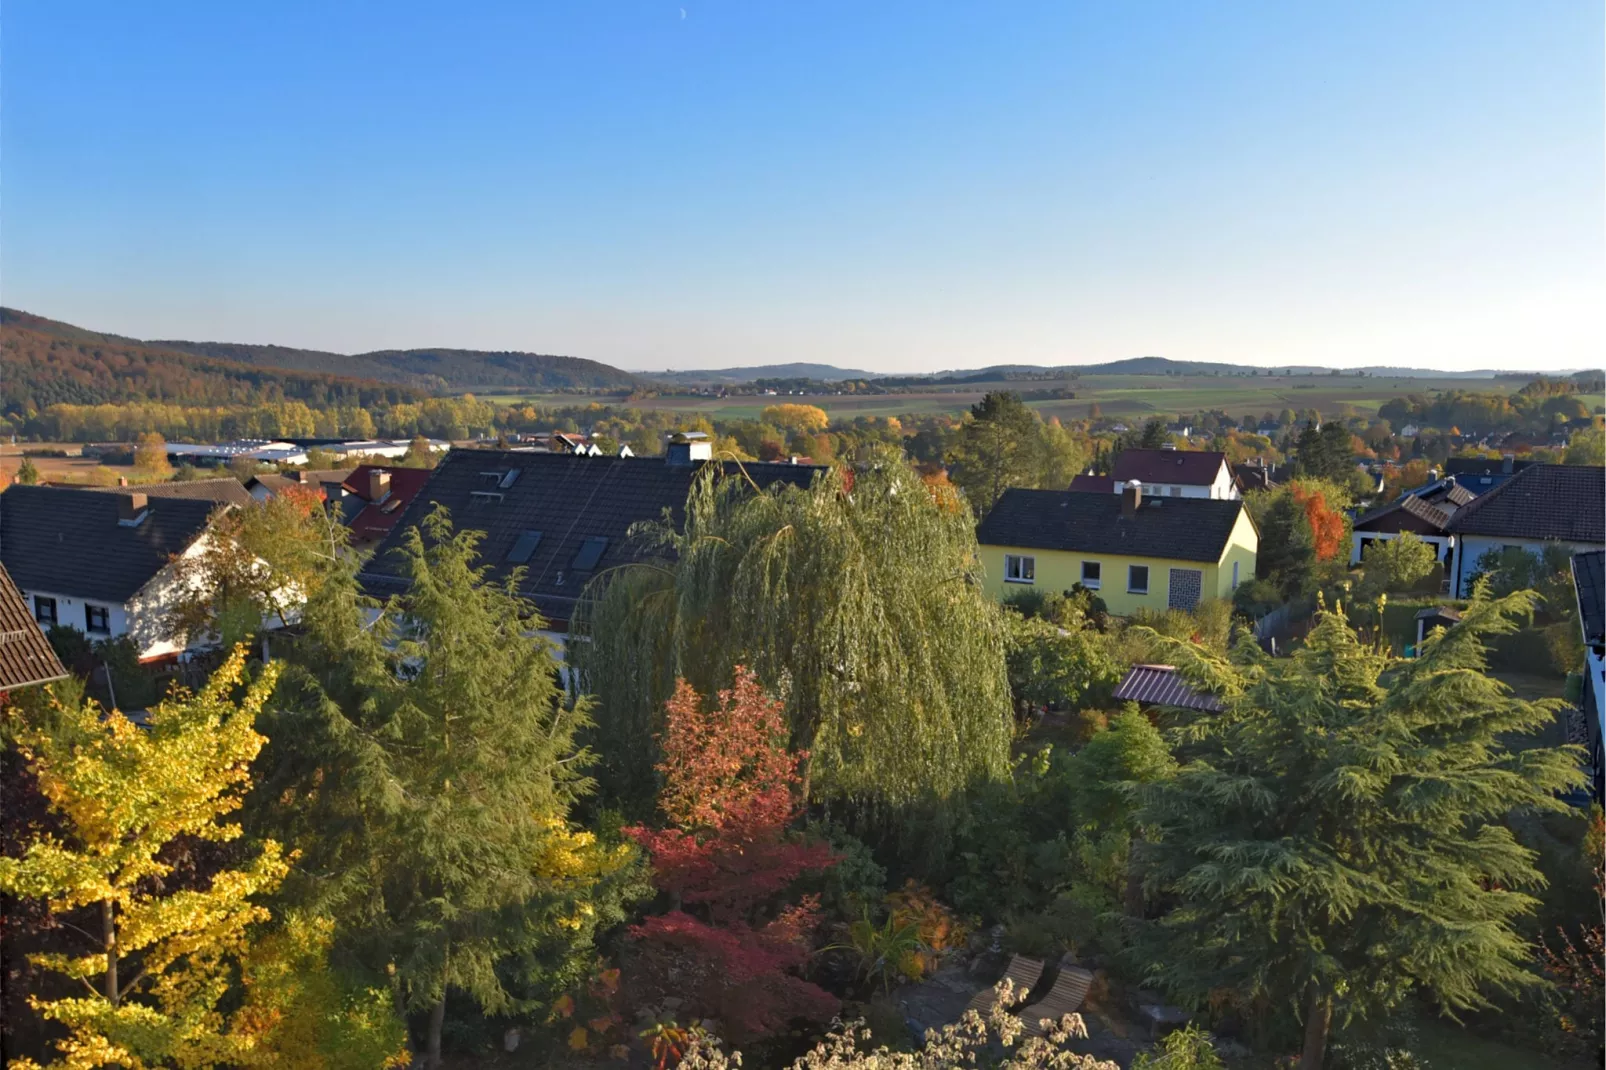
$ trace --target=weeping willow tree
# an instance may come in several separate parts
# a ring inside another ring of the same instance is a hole
[[[590,584],[571,628],[579,639],[569,647],[583,687],[597,697],[594,747],[601,759],[599,779],[618,802],[638,807],[653,794],[661,711],[679,676],[705,694],[730,685],[736,665],[748,665],[785,705],[794,747],[807,753],[804,784],[809,796],[895,806],[951,796],[972,782],[1007,774],[1011,710],[1000,614],[979,588],[973,517],[951,486],[927,484],[900,459],[886,456],[859,471],[836,469],[818,475],[808,489],[788,485],[761,492],[744,476],[723,477],[710,465],[693,485],[679,530],[666,522],[637,535],[653,541],[655,557],[602,574]]]

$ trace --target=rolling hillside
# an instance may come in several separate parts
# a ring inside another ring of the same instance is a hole
[[[342,404],[369,406],[421,399],[422,392],[411,387],[335,374],[263,367],[178,351],[158,344],[94,332],[16,310],[0,309],[0,409],[14,414],[59,403],[80,404],[146,401],[199,405],[248,404],[294,399],[317,405]]]

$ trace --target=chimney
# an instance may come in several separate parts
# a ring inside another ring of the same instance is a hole
[[[390,493],[390,471],[371,467],[367,474],[367,497],[370,502],[376,503],[384,500]]]
[[[148,510],[148,496],[141,492],[117,493],[118,507],[118,522],[120,526],[133,527],[141,523],[146,517]]]
[[[1502,453],[1501,472],[1508,475],[1513,472],[1514,464],[1514,454],[1510,453]]]
[[[699,441],[670,441],[666,447],[665,459],[668,465],[676,467],[688,466],[694,463],[711,459],[711,443],[705,440]]]
[[[127,487],[129,484],[126,476],[118,476],[118,487]]]
[[[1121,493],[1121,510],[1123,519],[1134,519],[1142,500],[1142,485],[1140,480],[1130,480]]]

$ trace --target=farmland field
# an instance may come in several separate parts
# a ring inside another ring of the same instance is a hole
[[[927,391],[874,395],[826,394],[779,398],[746,395],[726,397],[661,397],[626,401],[625,395],[577,397],[573,395],[505,394],[485,398],[502,404],[527,403],[548,406],[565,406],[589,402],[694,412],[716,419],[755,418],[765,406],[784,400],[819,405],[835,419],[963,411],[989,390],[1008,389],[1024,392],[1060,386],[1075,391],[1077,398],[1030,401],[1042,414],[1066,419],[1086,417],[1089,404],[1097,402],[1106,416],[1172,416],[1204,410],[1223,410],[1235,416],[1311,408],[1333,414],[1346,404],[1363,413],[1373,413],[1387,400],[1411,394],[1453,390],[1514,392],[1524,384],[1519,380],[1326,376],[1232,376],[1091,375],[1074,379],[1044,380],[1002,380]]]

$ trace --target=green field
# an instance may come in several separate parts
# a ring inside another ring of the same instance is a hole
[[[664,397],[628,402],[637,407],[695,412],[716,419],[756,418],[766,405],[787,401],[819,405],[835,419],[963,411],[990,389],[1028,390],[1067,386],[1078,394],[1074,400],[1057,399],[1029,402],[1044,415],[1065,419],[1086,417],[1090,403],[1097,402],[1107,417],[1173,416],[1205,410],[1222,410],[1236,416],[1312,408],[1334,414],[1345,404],[1362,413],[1375,413],[1381,404],[1396,397],[1456,389],[1475,391],[1515,391],[1523,385],[1519,380],[1305,376],[1269,377],[1094,375],[1072,380],[991,382],[966,385],[963,389],[876,395],[827,394],[783,397]],[[625,405],[625,395],[580,397],[560,394],[502,394],[485,398],[501,404],[530,403],[546,406],[567,406],[591,401]]]

